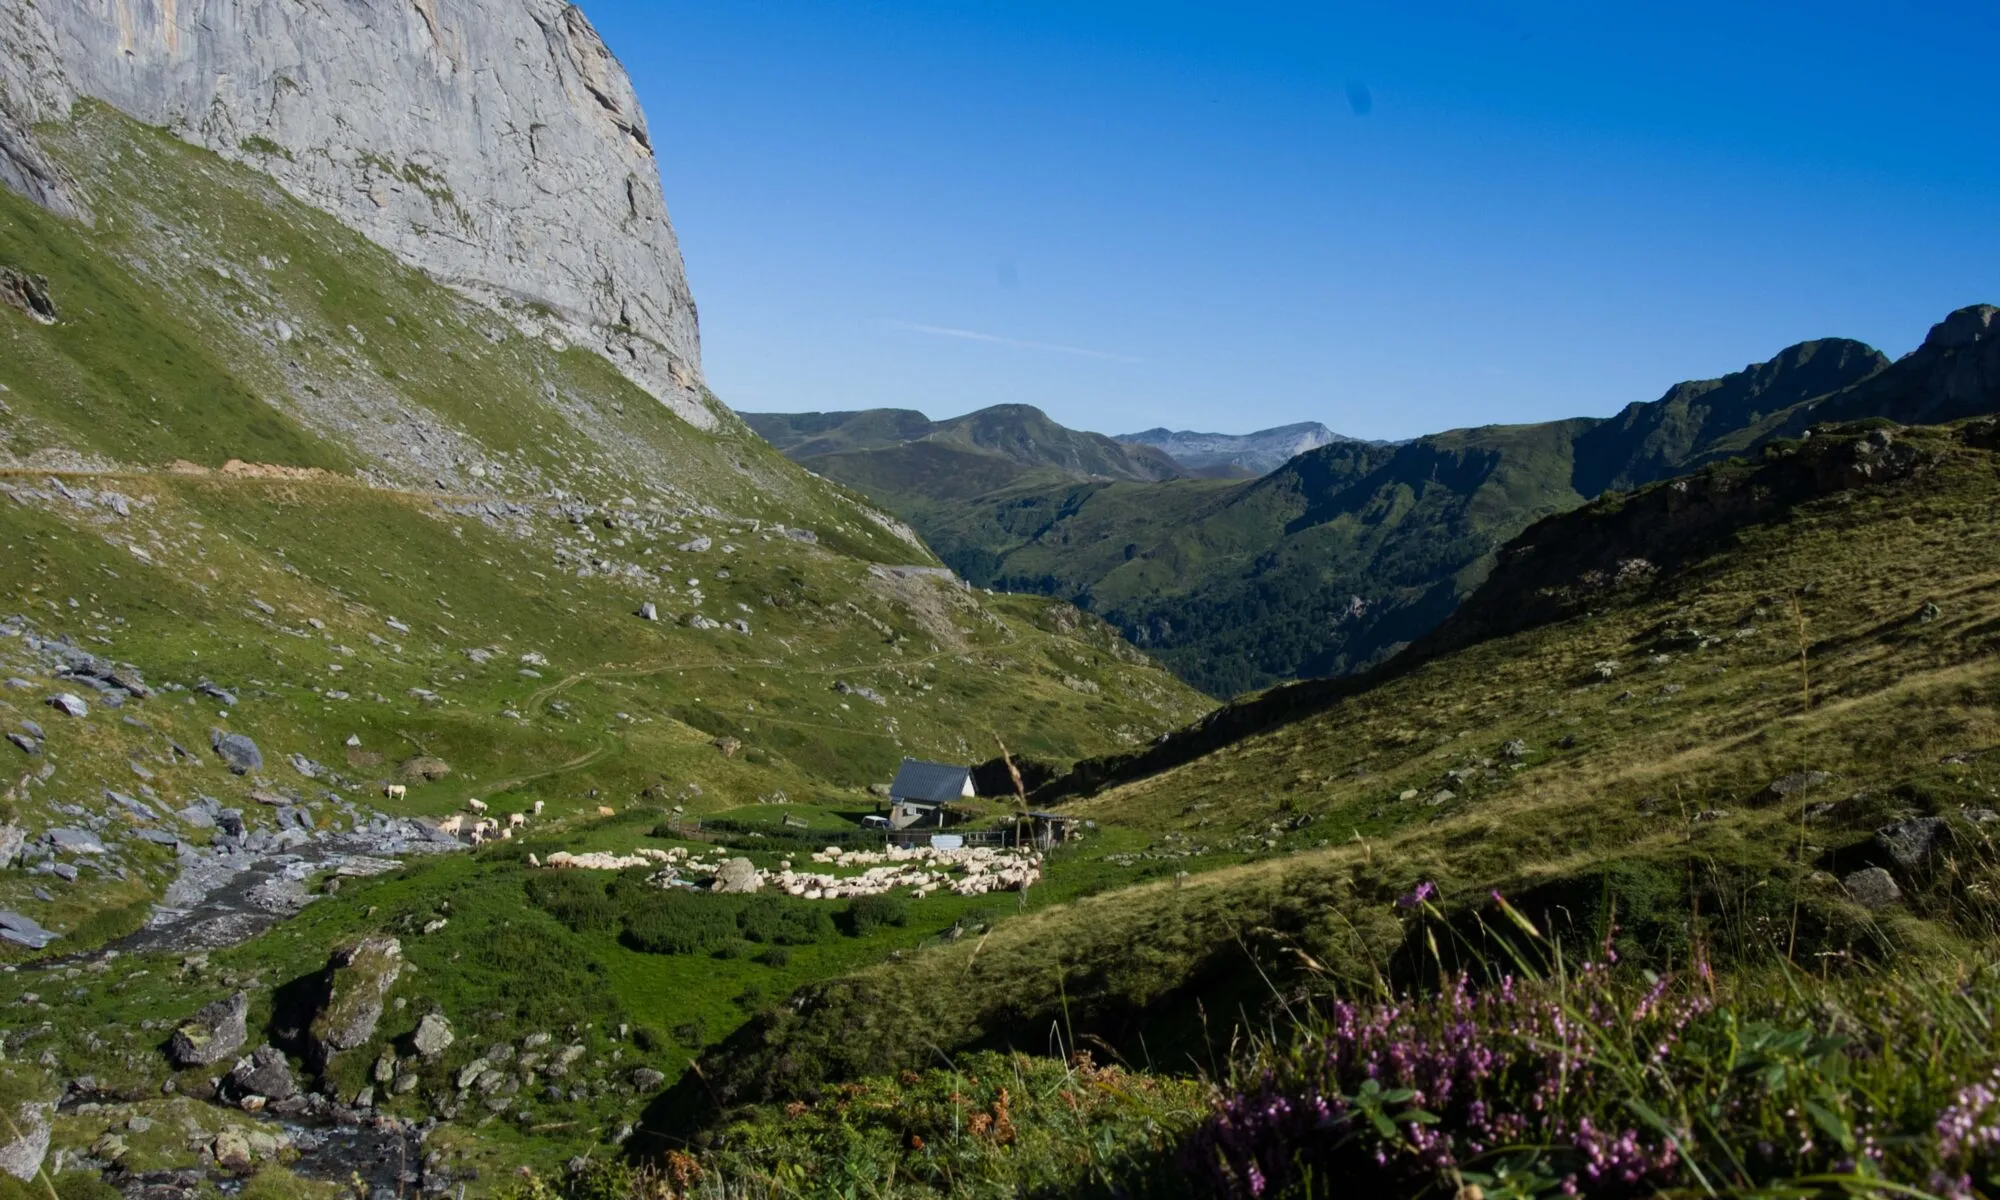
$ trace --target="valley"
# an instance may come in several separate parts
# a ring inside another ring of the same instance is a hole
[[[1248,1196],[1976,1198],[2000,1193],[2000,848],[2000,308],[1960,307],[1903,358],[1830,337],[1602,416],[1363,442],[1313,422],[1249,434],[1077,432],[1020,403],[935,421],[912,409],[740,414],[706,383],[694,307],[636,90],[580,8],[550,0],[356,6],[307,18],[224,0],[112,22],[84,6],[0,4],[0,1200],[417,1200]]]

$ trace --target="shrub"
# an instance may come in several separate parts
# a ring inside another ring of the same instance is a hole
[[[834,936],[836,932],[831,917],[823,907],[807,901],[794,901],[772,896],[759,896],[748,901],[741,910],[738,922],[744,936],[752,941],[773,945],[790,946],[815,944]]]
[[[782,947],[773,947],[757,957],[756,961],[766,966],[777,968],[784,968],[789,966],[791,961],[791,954],[788,948]]]
[[[674,1030],[674,1040],[687,1049],[700,1049],[707,1041],[707,1030],[705,1018],[698,1017],[693,1020],[676,1026]]]
[[[609,932],[617,927],[621,906],[608,895],[605,883],[596,873],[584,871],[544,871],[530,875],[526,887],[530,901],[547,912],[574,932]]]
[[[634,897],[626,912],[621,940],[630,948],[650,954],[694,954],[708,951],[738,936],[736,907],[726,900],[697,893],[681,891],[658,891]]]
[[[736,960],[750,957],[753,951],[752,945],[742,940],[732,939],[722,943],[714,952],[714,957],[725,960]]]
[[[899,893],[858,897],[850,902],[846,913],[850,933],[857,937],[868,937],[883,926],[907,926],[909,919],[909,901]]]

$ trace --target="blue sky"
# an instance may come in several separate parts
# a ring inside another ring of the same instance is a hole
[[[1951,308],[2000,300],[2000,135],[1991,51],[2000,43],[2000,7],[1989,0],[1926,3],[1422,4],[929,3],[767,0],[585,0],[587,12],[631,72],[646,108],[701,316],[709,382],[727,403],[748,411],[911,406],[939,418],[1002,402],[1035,403],[1066,424],[1115,434],[1158,424],[1235,432],[1309,419],[1361,437],[1400,437],[1457,426],[1609,413],[1685,379],[1717,376],[1812,336],[1854,336],[1900,356]]]

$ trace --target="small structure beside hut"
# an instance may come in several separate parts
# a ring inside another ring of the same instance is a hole
[[[1025,822],[1029,828],[1032,843],[1036,848],[1046,850],[1065,843],[1080,833],[1082,828],[1082,818],[1070,815],[1042,812],[1032,812],[1025,815]]]
[[[890,811],[887,819],[891,828],[898,830],[920,827],[943,827],[951,817],[950,806],[958,801],[976,797],[970,767],[948,765],[905,758],[890,789]]]

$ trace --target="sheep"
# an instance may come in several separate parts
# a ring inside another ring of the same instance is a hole
[[[475,828],[470,835],[470,842],[475,847],[483,844],[486,839],[483,833]]]
[[[440,822],[437,828],[441,832],[456,837],[462,833],[464,826],[464,816],[461,814],[452,816]]]
[[[598,806],[597,811],[597,815],[601,817],[611,817],[616,815],[615,809],[607,806]]]
[[[499,835],[502,840],[512,840],[514,833],[514,829],[510,827],[499,829]]]
[[[407,786],[398,784],[392,784],[384,786],[384,794],[387,799],[394,800],[404,800],[407,795]]]
[[[527,817],[525,813],[515,812],[508,815],[508,825],[509,829],[516,829],[524,826],[527,822]]]
[[[488,805],[484,802],[476,798],[467,799],[467,807],[469,811],[482,814],[488,811]]]

